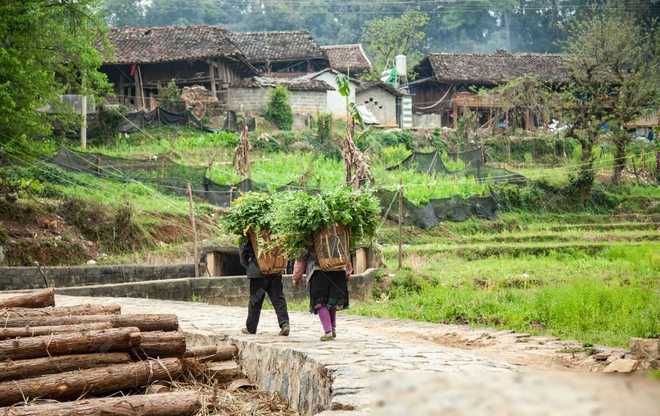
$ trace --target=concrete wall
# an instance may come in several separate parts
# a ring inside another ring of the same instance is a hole
[[[442,127],[441,114],[439,113],[413,113],[413,124],[414,128],[423,129],[429,129],[440,128]]]
[[[273,88],[235,88],[230,90],[229,109],[237,111],[259,113],[263,113],[269,100]],[[314,114],[327,111],[326,104],[326,93],[323,91],[289,91],[289,103],[294,113],[303,114]]]
[[[161,265],[157,266],[141,265],[78,266],[45,267],[41,268],[50,286],[61,288],[65,287],[104,284],[134,282],[162,279],[179,279],[194,276],[194,264],[178,264],[176,265]],[[33,289],[45,287],[44,278],[36,267],[0,267],[0,290],[10,290]]]
[[[396,101],[396,97],[382,88],[376,87],[357,93],[356,100],[356,105],[365,105],[370,112],[376,117],[381,125],[389,127],[397,127]]]
[[[156,299],[184,301],[198,301],[211,304],[238,306],[243,306],[247,304],[249,297],[249,280],[244,276],[225,276],[221,277],[206,277],[137,282],[73,287],[63,287],[57,289],[57,294],[76,296],[109,297],[126,297]],[[371,297],[376,269],[371,269],[363,273],[355,275],[349,282],[349,291],[351,299],[367,299]],[[308,288],[303,284],[294,287],[290,276],[283,276],[284,293],[288,300],[298,301],[308,299]]]

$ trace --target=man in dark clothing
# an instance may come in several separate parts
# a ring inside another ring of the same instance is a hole
[[[255,334],[257,329],[263,302],[267,293],[275,310],[281,331],[278,335],[288,336],[290,331],[289,320],[286,301],[283,291],[282,278],[281,274],[265,275],[260,270],[252,245],[248,242],[241,244],[239,251],[240,262],[246,270],[250,288],[250,298],[248,308],[248,315],[246,323],[246,328],[241,329],[244,334]]]

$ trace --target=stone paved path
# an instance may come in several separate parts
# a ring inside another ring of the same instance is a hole
[[[248,375],[254,374],[263,387],[289,395],[288,400],[303,413],[312,413],[318,404],[314,404],[315,395],[324,395],[323,384],[327,373],[327,399],[320,400],[326,415],[380,414],[387,415],[519,415],[660,415],[660,383],[633,376],[593,374],[583,371],[556,371],[545,358],[560,344],[552,338],[533,337],[533,342],[518,342],[523,336],[506,331],[473,330],[463,327],[359,317],[341,314],[338,318],[338,337],[335,342],[319,343],[320,326],[316,317],[306,313],[291,313],[292,333],[288,338],[276,336],[278,330],[273,311],[264,311],[257,336],[239,334],[245,318],[245,309],[196,303],[124,298],[87,298],[58,296],[58,305],[97,302],[116,302],[122,305],[123,313],[177,313],[184,332],[201,336],[226,337],[262,360],[245,369]],[[302,377],[305,371],[320,371],[318,378]],[[279,358],[270,355],[277,350]]]

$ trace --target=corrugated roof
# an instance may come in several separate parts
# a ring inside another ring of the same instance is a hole
[[[328,45],[320,47],[326,54],[330,63],[330,67],[342,72],[362,72],[371,70],[372,66],[370,61],[363,49],[361,44],[345,44],[343,45]]]
[[[221,57],[229,57],[240,60],[245,61],[245,56],[229,37],[229,32],[221,26],[197,25],[193,26],[168,26],[144,28],[116,28],[110,30],[108,36],[110,44],[114,46],[114,52],[104,63],[113,64],[152,63],[188,60],[198,60]]]
[[[273,31],[269,32],[232,32],[230,36],[251,63],[283,61],[306,59],[326,59],[324,53],[308,31]]]
[[[439,82],[455,82],[477,84],[500,84],[525,75],[534,75],[544,82],[555,83],[563,82],[569,79],[564,56],[559,54],[514,54],[503,52],[498,52],[493,54],[439,53],[431,54],[424,58],[416,67],[416,72],[423,77],[433,76]]]

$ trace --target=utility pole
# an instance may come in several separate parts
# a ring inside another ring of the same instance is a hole
[[[402,261],[403,257],[402,248],[402,229],[403,207],[403,187],[402,178],[400,178],[399,190],[398,195],[399,193],[398,228],[399,235],[398,248],[398,269],[400,270],[402,267]]]
[[[193,251],[194,261],[195,277],[199,277],[199,269],[198,246],[198,241],[193,203],[192,194],[191,184],[189,182],[187,186],[189,205],[190,219],[192,227],[193,233]]]
[[[80,141],[80,146],[82,150],[86,149],[87,145],[87,98],[83,90],[83,94],[81,97],[81,118]]]

